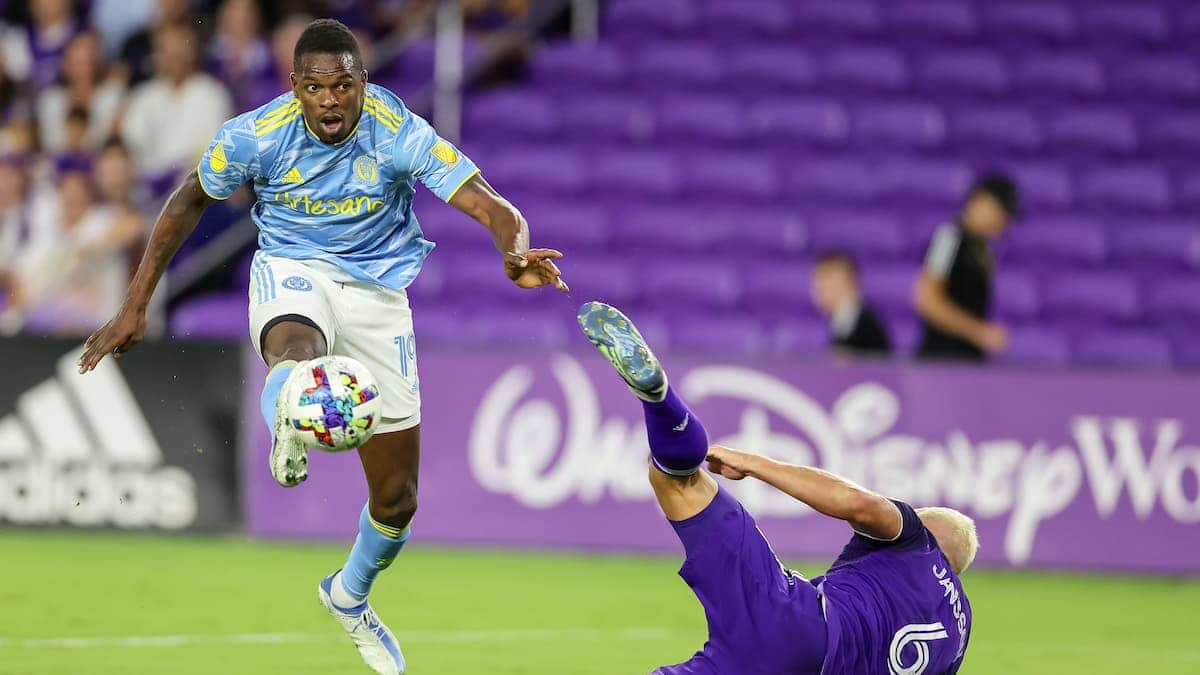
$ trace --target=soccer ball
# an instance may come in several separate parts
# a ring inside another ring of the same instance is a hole
[[[306,446],[329,452],[341,452],[361,446],[370,438],[380,423],[382,401],[378,385],[364,365],[353,359],[339,356],[326,356],[309,361],[297,367],[301,371],[288,379],[288,390],[284,392],[288,406],[288,415],[294,429]]]

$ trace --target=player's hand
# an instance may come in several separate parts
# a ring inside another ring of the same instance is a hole
[[[515,253],[506,253],[504,257],[505,272],[512,281],[521,288],[536,288],[547,285],[551,285],[563,292],[569,292],[569,288],[561,277],[561,272],[552,260],[563,258],[563,254],[557,250],[549,249],[530,249],[523,256]]]
[[[122,306],[117,315],[94,333],[86,340],[84,354],[76,361],[81,375],[90,371],[106,356],[110,354],[117,358],[142,340],[146,330],[145,310],[133,309]]]
[[[1008,332],[1002,325],[994,323],[989,323],[984,325],[977,338],[977,345],[987,353],[992,354],[1003,352],[1008,348],[1009,340]]]
[[[749,475],[747,464],[750,455],[719,445],[711,445],[708,450],[707,458],[709,470],[731,480],[740,480]]]

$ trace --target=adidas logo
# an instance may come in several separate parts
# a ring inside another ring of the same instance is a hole
[[[282,178],[282,182],[286,184],[296,184],[304,182],[304,178],[296,167],[292,167]]]
[[[56,365],[56,374],[17,396],[15,410],[0,419],[0,519],[23,524],[66,523],[79,526],[155,527],[177,530],[191,525],[199,512],[194,477],[178,467],[163,466],[163,454],[119,367],[108,358],[86,377],[76,372],[74,352],[61,356]]]

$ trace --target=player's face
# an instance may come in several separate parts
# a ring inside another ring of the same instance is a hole
[[[337,143],[345,139],[356,125],[362,110],[367,73],[359,67],[351,54],[308,54],[302,57],[299,72],[292,73],[291,78],[295,95],[300,101],[306,123],[310,129],[322,142]]]

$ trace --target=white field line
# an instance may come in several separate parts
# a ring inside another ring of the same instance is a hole
[[[0,638],[0,649],[78,649],[101,648],[176,647],[202,645],[285,644],[324,641],[335,641],[347,639],[340,633],[331,631],[316,633],[241,633],[218,635],[169,635],[147,636],[22,638]],[[398,631],[397,638],[403,643],[468,643],[530,641],[650,641],[666,639],[672,637],[672,631],[655,627],[640,627],[617,630],[573,629],[447,630],[428,630]]]

